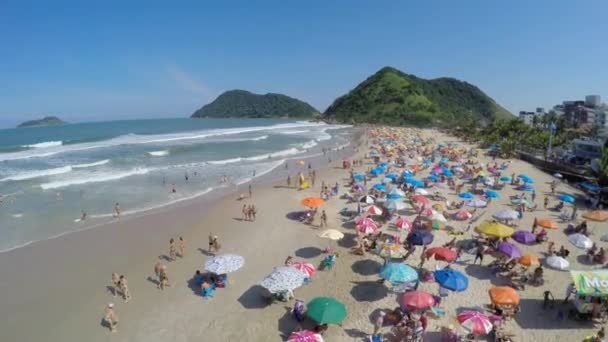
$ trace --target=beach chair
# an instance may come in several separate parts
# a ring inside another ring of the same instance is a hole
[[[331,270],[333,267],[335,263],[335,255],[328,255],[323,261],[323,265],[325,269]]]

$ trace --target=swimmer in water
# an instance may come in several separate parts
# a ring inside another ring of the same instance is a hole
[[[81,216],[80,221],[82,221],[86,220],[87,214],[87,212],[83,210],[80,212],[82,212]]]

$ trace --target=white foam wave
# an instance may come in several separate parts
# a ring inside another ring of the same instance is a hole
[[[315,140],[311,140],[311,141],[306,142],[300,145],[301,148],[308,149],[312,148],[316,146],[317,146],[317,142]]]
[[[15,218],[19,218],[23,217],[23,214],[21,213],[18,213],[10,215]]]
[[[59,146],[63,145],[63,142],[61,141],[47,141],[49,142],[44,142],[33,144],[26,145],[22,145],[22,147],[27,148],[45,148]]]
[[[252,177],[248,177],[241,179],[235,183],[237,184],[235,185],[241,185],[249,182],[254,179],[253,178],[257,178],[262,176],[272,171],[278,167],[284,164],[286,160],[285,159],[281,159],[270,164],[270,166],[258,172],[256,172],[256,176],[252,178]]]
[[[214,165],[221,165],[239,162],[244,161],[257,161],[281,157],[303,153],[304,152],[296,148],[292,148],[272,153],[257,155],[249,157],[240,157],[221,160],[213,161],[207,161],[206,163]]]
[[[223,160],[213,161],[208,161],[207,163],[214,165],[221,165],[239,162],[243,160],[243,158],[239,157],[235,158],[232,158]]]
[[[7,181],[18,181],[25,180],[42,177],[56,175],[71,172],[73,167],[69,166],[64,166],[64,167],[42,170],[38,170],[23,172],[10,176],[0,179],[0,182]]]
[[[286,130],[284,131],[280,131],[276,133],[286,135],[301,134],[310,132],[310,130]]]
[[[146,174],[153,170],[146,168],[137,168],[130,171],[119,172],[102,174],[98,175],[89,175],[85,177],[69,179],[65,180],[46,183],[41,184],[40,187],[44,190],[66,187],[74,185],[79,185],[91,183],[95,183],[116,180],[136,175],[141,175]]]
[[[84,168],[98,166],[103,165],[109,163],[110,160],[107,159],[96,162],[81,164],[74,165],[71,167],[76,168]]]
[[[167,150],[162,150],[160,151],[155,151],[147,152],[149,155],[154,156],[165,156],[169,154],[169,151]]]
[[[263,135],[265,136],[262,136],[254,138],[243,140],[246,141],[259,141],[267,139],[270,136],[266,135]]]

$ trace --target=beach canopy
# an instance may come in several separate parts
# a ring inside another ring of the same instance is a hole
[[[373,205],[370,205],[366,210],[367,214],[374,215],[382,215],[383,212],[381,208],[377,206]]]
[[[465,205],[477,208],[485,207],[487,204],[488,203],[480,199],[470,199],[465,202]]]
[[[552,268],[560,270],[564,270],[568,268],[569,266],[569,262],[565,259],[561,257],[554,255],[548,257],[545,261],[548,266]]]
[[[385,202],[384,206],[387,210],[392,211],[401,210],[406,208],[406,204],[403,202],[398,201],[394,200],[390,200],[386,202]]]
[[[608,220],[608,211],[595,210],[593,211],[587,212],[581,216],[583,216],[583,218],[593,221],[601,222],[606,221]]]
[[[271,273],[264,278],[260,284],[263,287],[267,289],[272,293],[276,293],[280,292],[293,290],[301,286],[304,282],[307,277],[305,274],[293,267],[284,266],[275,268],[272,273]]]
[[[318,324],[339,324],[346,318],[347,314],[345,305],[332,297],[316,297],[307,304],[306,316]]]
[[[540,263],[539,259],[535,255],[529,254],[525,254],[527,255],[524,255],[518,259],[518,263],[525,266],[539,265]]]
[[[502,286],[496,287],[491,288],[488,292],[491,300],[493,304],[498,305],[515,305],[519,304],[520,300],[519,295],[516,290],[511,287],[507,286]]]
[[[423,291],[419,291],[415,290],[417,291],[412,291],[404,293],[400,300],[401,305],[405,307],[409,310],[413,310],[430,308],[435,304],[435,300],[432,295]]]
[[[306,207],[312,208],[316,208],[322,206],[325,202],[326,201],[321,198],[315,197],[307,197],[309,198],[304,198],[301,202],[302,205]]]
[[[431,244],[434,238],[433,234],[427,231],[416,231],[414,232],[409,234],[407,238],[407,240],[410,244],[415,245],[426,245]]]
[[[506,242],[502,242],[498,244],[498,251],[510,258],[516,259],[521,258],[522,254],[519,248],[516,246],[510,243]]]
[[[496,222],[484,222],[477,227],[478,231],[486,235],[501,238],[509,237],[514,234],[514,229],[510,227],[500,223]]]
[[[513,220],[519,218],[519,214],[517,211],[510,209],[503,209],[499,210],[493,214],[493,217],[499,220]]]
[[[485,192],[485,196],[489,198],[498,198],[500,197],[498,193],[494,191],[490,190],[489,190]]]
[[[287,342],[324,342],[323,336],[319,334],[309,330],[304,330],[302,331],[294,332],[290,334],[287,340]]]
[[[575,198],[572,196],[567,194],[563,194],[559,196],[559,200],[568,203],[573,203],[575,202]]]
[[[583,234],[576,233],[568,236],[568,241],[574,245],[575,246],[582,249],[588,249],[592,247],[593,245],[593,241]]]
[[[470,199],[474,198],[474,195],[472,193],[468,192],[463,192],[459,194],[459,197],[465,199]]]
[[[489,319],[486,315],[481,312],[472,310],[462,311],[459,315],[458,313],[457,319],[460,324],[465,331],[476,336],[481,335],[488,334],[492,331],[493,326]]]
[[[528,231],[521,230],[514,232],[511,238],[514,240],[520,243],[529,245],[531,244],[535,244],[536,242],[536,235]]]
[[[412,224],[410,220],[406,217],[399,217],[395,223],[395,226],[399,229],[410,229],[412,226]]]
[[[538,226],[549,229],[556,229],[558,228],[558,224],[554,221],[550,219],[537,219],[536,222]]]
[[[464,275],[456,270],[448,269],[443,269],[434,272],[434,278],[437,283],[442,287],[453,291],[460,292],[465,291],[468,287],[468,278]]]
[[[359,198],[359,201],[360,203],[371,204],[375,203],[376,199],[374,196],[368,195],[366,195]]]
[[[406,264],[402,263],[389,263],[380,270],[379,274],[380,278],[390,281],[392,284],[413,282],[418,280],[418,274],[416,270],[410,266]]]
[[[450,262],[454,261],[457,257],[457,252],[453,250],[446,247],[433,247],[433,248],[426,249],[425,254],[427,257],[434,256],[436,260],[440,260]]]
[[[224,274],[228,273],[233,272],[241,268],[244,264],[244,259],[242,256],[234,254],[225,254],[216,256],[209,260],[205,264],[205,270],[213,273],[220,274]]]
[[[608,296],[608,270],[592,270],[588,271],[570,271],[573,280],[577,291],[577,294],[587,296],[601,296],[603,297]]]
[[[332,240],[339,240],[343,238],[344,236],[345,235],[341,232],[337,230],[333,229],[327,229],[319,234],[319,237],[324,238],[326,238]]]
[[[428,204],[429,202],[429,200],[425,197],[421,195],[414,195],[412,198],[413,201],[419,203],[424,204]]]

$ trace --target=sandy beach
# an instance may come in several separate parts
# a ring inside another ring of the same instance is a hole
[[[286,186],[284,179],[253,186],[253,196],[240,201],[232,193],[212,201],[191,201],[136,218],[120,220],[111,224],[24,247],[0,255],[0,266],[3,276],[0,280],[0,341],[282,341],[299,326],[289,313],[294,302],[269,304],[261,297],[265,290],[258,285],[263,278],[290,255],[318,266],[325,256],[322,251],[330,242],[317,236],[322,228],[303,224],[286,217],[288,213],[305,209],[300,204],[302,198],[319,195],[321,181],[330,184],[340,183],[340,195],[349,179],[349,170],[341,168],[341,157],[336,157],[330,165],[318,171],[315,187],[300,191]],[[349,314],[341,326],[331,325],[325,336],[325,341],[363,341],[373,330],[372,319],[379,309],[392,309],[398,305],[397,298],[386,286],[376,282],[384,259],[372,253],[361,256],[353,255],[349,250],[357,245],[357,231],[351,222],[344,223],[338,211],[344,208],[355,209],[356,205],[334,197],[322,207],[328,214],[329,227],[342,231],[346,236],[333,245],[340,254],[333,269],[318,271],[310,283],[295,290],[295,297],[307,301],[320,295],[334,297],[346,305]],[[528,286],[521,292],[521,311],[515,319],[507,322],[507,329],[515,335],[515,341],[579,341],[598,330],[591,324],[557,319],[566,288],[571,281],[569,272],[544,268],[544,286]],[[452,293],[441,303],[447,314],[440,319],[430,319],[424,341],[441,341],[440,328],[453,322],[457,308],[489,305],[487,290],[494,285],[505,285],[505,280],[492,274],[486,266],[471,265],[473,256],[465,253],[462,261],[451,266],[469,276],[469,288],[464,292]],[[228,288],[216,291],[213,298],[204,299],[190,287],[189,281],[197,269],[203,271],[205,261],[211,258],[206,251],[209,234],[219,235],[223,253],[235,253],[245,257],[245,266],[230,275]],[[542,202],[554,178],[522,161],[513,160],[505,174],[526,173],[536,181],[538,209],[518,221],[520,229],[530,230],[534,217],[558,220],[556,212],[543,210]],[[572,251],[569,261],[573,270],[593,269],[581,256],[585,252],[571,245],[562,230],[567,225],[561,222],[559,229],[549,231],[549,240],[554,241],[556,248],[563,245]],[[112,272],[124,274],[128,280],[133,299],[128,303],[112,296],[108,289]],[[487,208],[479,209],[483,214],[477,223],[491,219],[492,213],[503,208],[511,208],[509,197],[519,193],[507,185]],[[172,287],[164,291],[157,290],[152,266],[160,258],[167,265]],[[173,263],[163,259],[168,255],[168,240],[183,235],[187,245],[187,254]],[[101,325],[103,310],[108,302],[115,303],[120,322],[116,334]],[[571,186],[560,184],[555,194],[549,196],[552,207],[558,202],[557,197],[563,193],[574,194],[579,204],[579,217],[584,213],[583,194]],[[255,204],[258,209],[257,220],[253,222],[242,221],[242,204]],[[463,142],[435,130],[426,129],[421,134],[440,142]],[[598,239],[607,223],[590,223],[591,237],[601,247],[608,247]],[[542,310],[543,291],[551,291],[558,303],[554,309]],[[543,260],[546,244],[528,246],[518,245],[524,253],[533,253]],[[440,246],[452,239],[444,232],[435,232],[434,246]],[[435,282],[422,282],[419,289],[436,294],[439,288]],[[368,158],[363,166],[354,167],[356,172],[364,172],[374,164]],[[448,224],[458,229],[465,229],[467,222],[451,220]],[[366,138],[355,157],[364,158],[368,142]],[[410,265],[417,264],[420,256],[419,250],[407,260]],[[452,191],[444,191],[452,201],[459,197]],[[480,156],[481,163],[487,163],[492,158]],[[304,328],[312,328],[312,322],[304,322]],[[433,259],[425,266],[435,268]],[[492,258],[488,255],[483,264],[489,263]],[[417,178],[428,175],[428,169]]]

